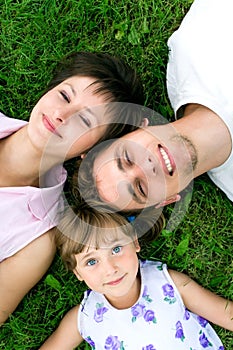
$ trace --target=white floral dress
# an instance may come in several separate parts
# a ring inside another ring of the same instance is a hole
[[[90,345],[92,349],[99,350],[107,349],[112,350],[205,350],[224,350],[222,343],[216,333],[207,321],[201,317],[189,312],[185,307],[180,295],[169,274],[166,265],[160,262],[146,261],[140,261],[141,285],[141,290],[139,299],[132,307],[122,310],[118,310],[111,305],[102,294],[90,290],[86,291],[78,315],[78,329],[82,336]]]

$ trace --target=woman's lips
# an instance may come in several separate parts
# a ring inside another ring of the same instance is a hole
[[[43,118],[43,123],[46,129],[53,133],[54,134],[60,137],[62,136],[57,132],[56,128],[53,124],[49,119],[48,117],[44,115]]]

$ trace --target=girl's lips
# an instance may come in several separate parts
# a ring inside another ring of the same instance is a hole
[[[44,115],[43,118],[43,123],[46,129],[58,136],[61,137],[61,135],[57,132],[55,127],[52,123],[47,116]]]
[[[116,280],[105,283],[108,285],[116,285],[120,283],[122,283],[120,282],[124,279],[125,275],[120,278]]]
[[[167,175],[172,176],[176,168],[175,163],[172,157],[169,153],[167,149],[163,146],[162,145],[158,145],[159,150],[159,154],[162,164],[164,170]]]

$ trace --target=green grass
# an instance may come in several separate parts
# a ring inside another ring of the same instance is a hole
[[[120,56],[136,68],[142,79],[145,86],[147,106],[158,111],[165,117],[172,119],[173,114],[167,98],[165,80],[167,57],[167,49],[166,42],[169,36],[179,25],[184,15],[192,2],[191,0],[78,0],[2,0],[0,8],[1,24],[0,89],[1,95],[0,110],[9,116],[27,120],[33,106],[47,86],[57,61],[70,52],[79,50],[94,51],[103,51]],[[142,257],[163,260],[170,267],[187,273],[205,287],[229,299],[233,299],[232,225],[233,219],[232,205],[221,192],[210,181],[207,176],[203,175],[195,181],[192,199],[183,220],[173,231],[165,230],[157,241],[143,249]],[[47,336],[55,329],[65,312],[80,301],[85,286],[77,281],[73,275],[66,272],[58,256],[57,256],[48,273],[34,289],[26,296],[12,316],[0,330],[0,350],[11,350],[37,349]],[[233,349],[233,333],[215,327],[227,350]],[[165,213],[169,219],[173,206],[166,208]],[[83,344],[79,349],[86,349]]]

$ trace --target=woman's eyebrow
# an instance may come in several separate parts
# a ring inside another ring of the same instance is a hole
[[[69,83],[65,83],[63,84],[69,86],[74,96],[76,96],[77,95],[75,90],[73,86]]]

